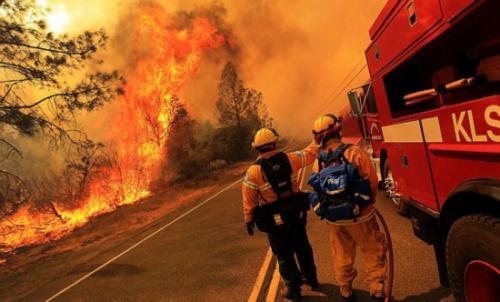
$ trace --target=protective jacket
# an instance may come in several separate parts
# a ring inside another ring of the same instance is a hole
[[[263,159],[268,159],[278,154],[278,151],[271,151],[260,155],[255,164],[251,165],[248,169],[242,184],[242,194],[244,218],[245,222],[250,222],[254,220],[254,211],[258,206],[262,206],[273,203],[279,200],[277,193],[273,189],[271,184],[266,177],[260,161]],[[299,187],[298,180],[300,170],[313,163],[317,155],[319,149],[319,145],[313,142],[304,149],[299,151],[286,153],[290,166],[291,176],[291,188],[294,193],[299,193]]]

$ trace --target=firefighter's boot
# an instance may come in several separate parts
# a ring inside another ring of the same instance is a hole
[[[320,289],[320,285],[317,279],[313,280],[308,280],[309,286],[310,286],[312,291],[319,291]]]
[[[354,302],[355,300],[355,294],[352,290],[352,288],[349,288],[341,286],[340,289],[340,293],[341,301],[344,302]]]
[[[302,297],[300,289],[293,289],[286,287],[285,286],[281,293],[283,298],[293,302],[297,302],[302,301]]]
[[[374,302],[383,302],[385,301],[385,297],[383,296],[379,296],[371,295],[371,301]]]
[[[304,277],[303,276],[302,283],[302,284],[306,285],[310,287],[312,291],[319,291],[320,287],[319,283],[317,279],[317,278],[313,280],[310,280]]]

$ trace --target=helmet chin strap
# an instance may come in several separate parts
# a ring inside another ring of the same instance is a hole
[[[270,143],[272,144],[268,144],[255,148],[259,153],[266,153],[272,151],[276,149],[276,144],[274,143]]]
[[[340,139],[340,131],[336,131],[332,129],[332,130],[329,131],[323,134],[323,135],[321,138],[320,147],[323,148],[327,142],[328,141],[332,139]]]

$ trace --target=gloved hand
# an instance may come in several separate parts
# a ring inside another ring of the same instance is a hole
[[[246,228],[247,232],[250,236],[253,236],[254,232],[255,224],[252,220],[251,222],[247,222],[246,224]]]

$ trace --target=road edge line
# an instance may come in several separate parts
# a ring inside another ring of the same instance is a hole
[[[266,302],[275,302],[277,297],[277,294],[279,286],[280,277],[278,264],[276,262],[274,272],[271,280],[268,292],[266,299]]]
[[[271,248],[268,248],[267,252],[253,288],[248,300],[248,302],[257,302],[258,299],[264,286],[265,279],[272,261],[273,255]],[[277,294],[278,287],[280,278],[279,271],[276,263],[276,267],[273,273],[269,288],[268,293],[266,297],[266,302],[270,298],[271,290],[274,291],[274,297],[273,302],[275,301]],[[294,149],[299,143],[293,142],[289,145],[281,149],[284,153]],[[275,277],[277,273],[277,278]],[[274,280],[277,279],[277,281]]]
[[[248,299],[248,302],[256,302],[260,294],[261,289],[263,288],[263,284],[265,280],[266,275],[272,260],[273,256],[272,252],[270,248],[268,248],[264,261],[259,272],[251,294]]]
[[[210,201],[231,188],[242,181],[242,179],[237,180],[205,200],[192,208],[171,221],[147,236],[128,248],[124,251],[108,260],[103,264],[93,270],[69,285],[47,299],[46,298],[45,302],[49,302],[56,298],[62,294],[83,281],[119,258],[132,250],[168,227],[199,208]]]
[[[242,181],[241,178],[237,180],[213,195],[176,218],[147,236],[124,251],[110,259],[101,265],[69,285],[50,297],[45,300],[45,302],[49,302],[56,298],[62,294],[91,276],[105,267],[119,258],[132,250],[176,222],[210,201],[231,188]],[[287,151],[291,149],[295,146],[295,143],[283,149],[283,151]],[[271,259],[272,257],[272,253],[270,247],[268,250],[268,254],[271,253]],[[264,278],[266,274],[263,275],[261,283],[264,283]],[[259,293],[258,291],[255,300],[255,302],[257,298]],[[267,267],[265,271],[267,273]],[[267,266],[269,267],[269,263]],[[267,254],[266,257],[267,260]]]

